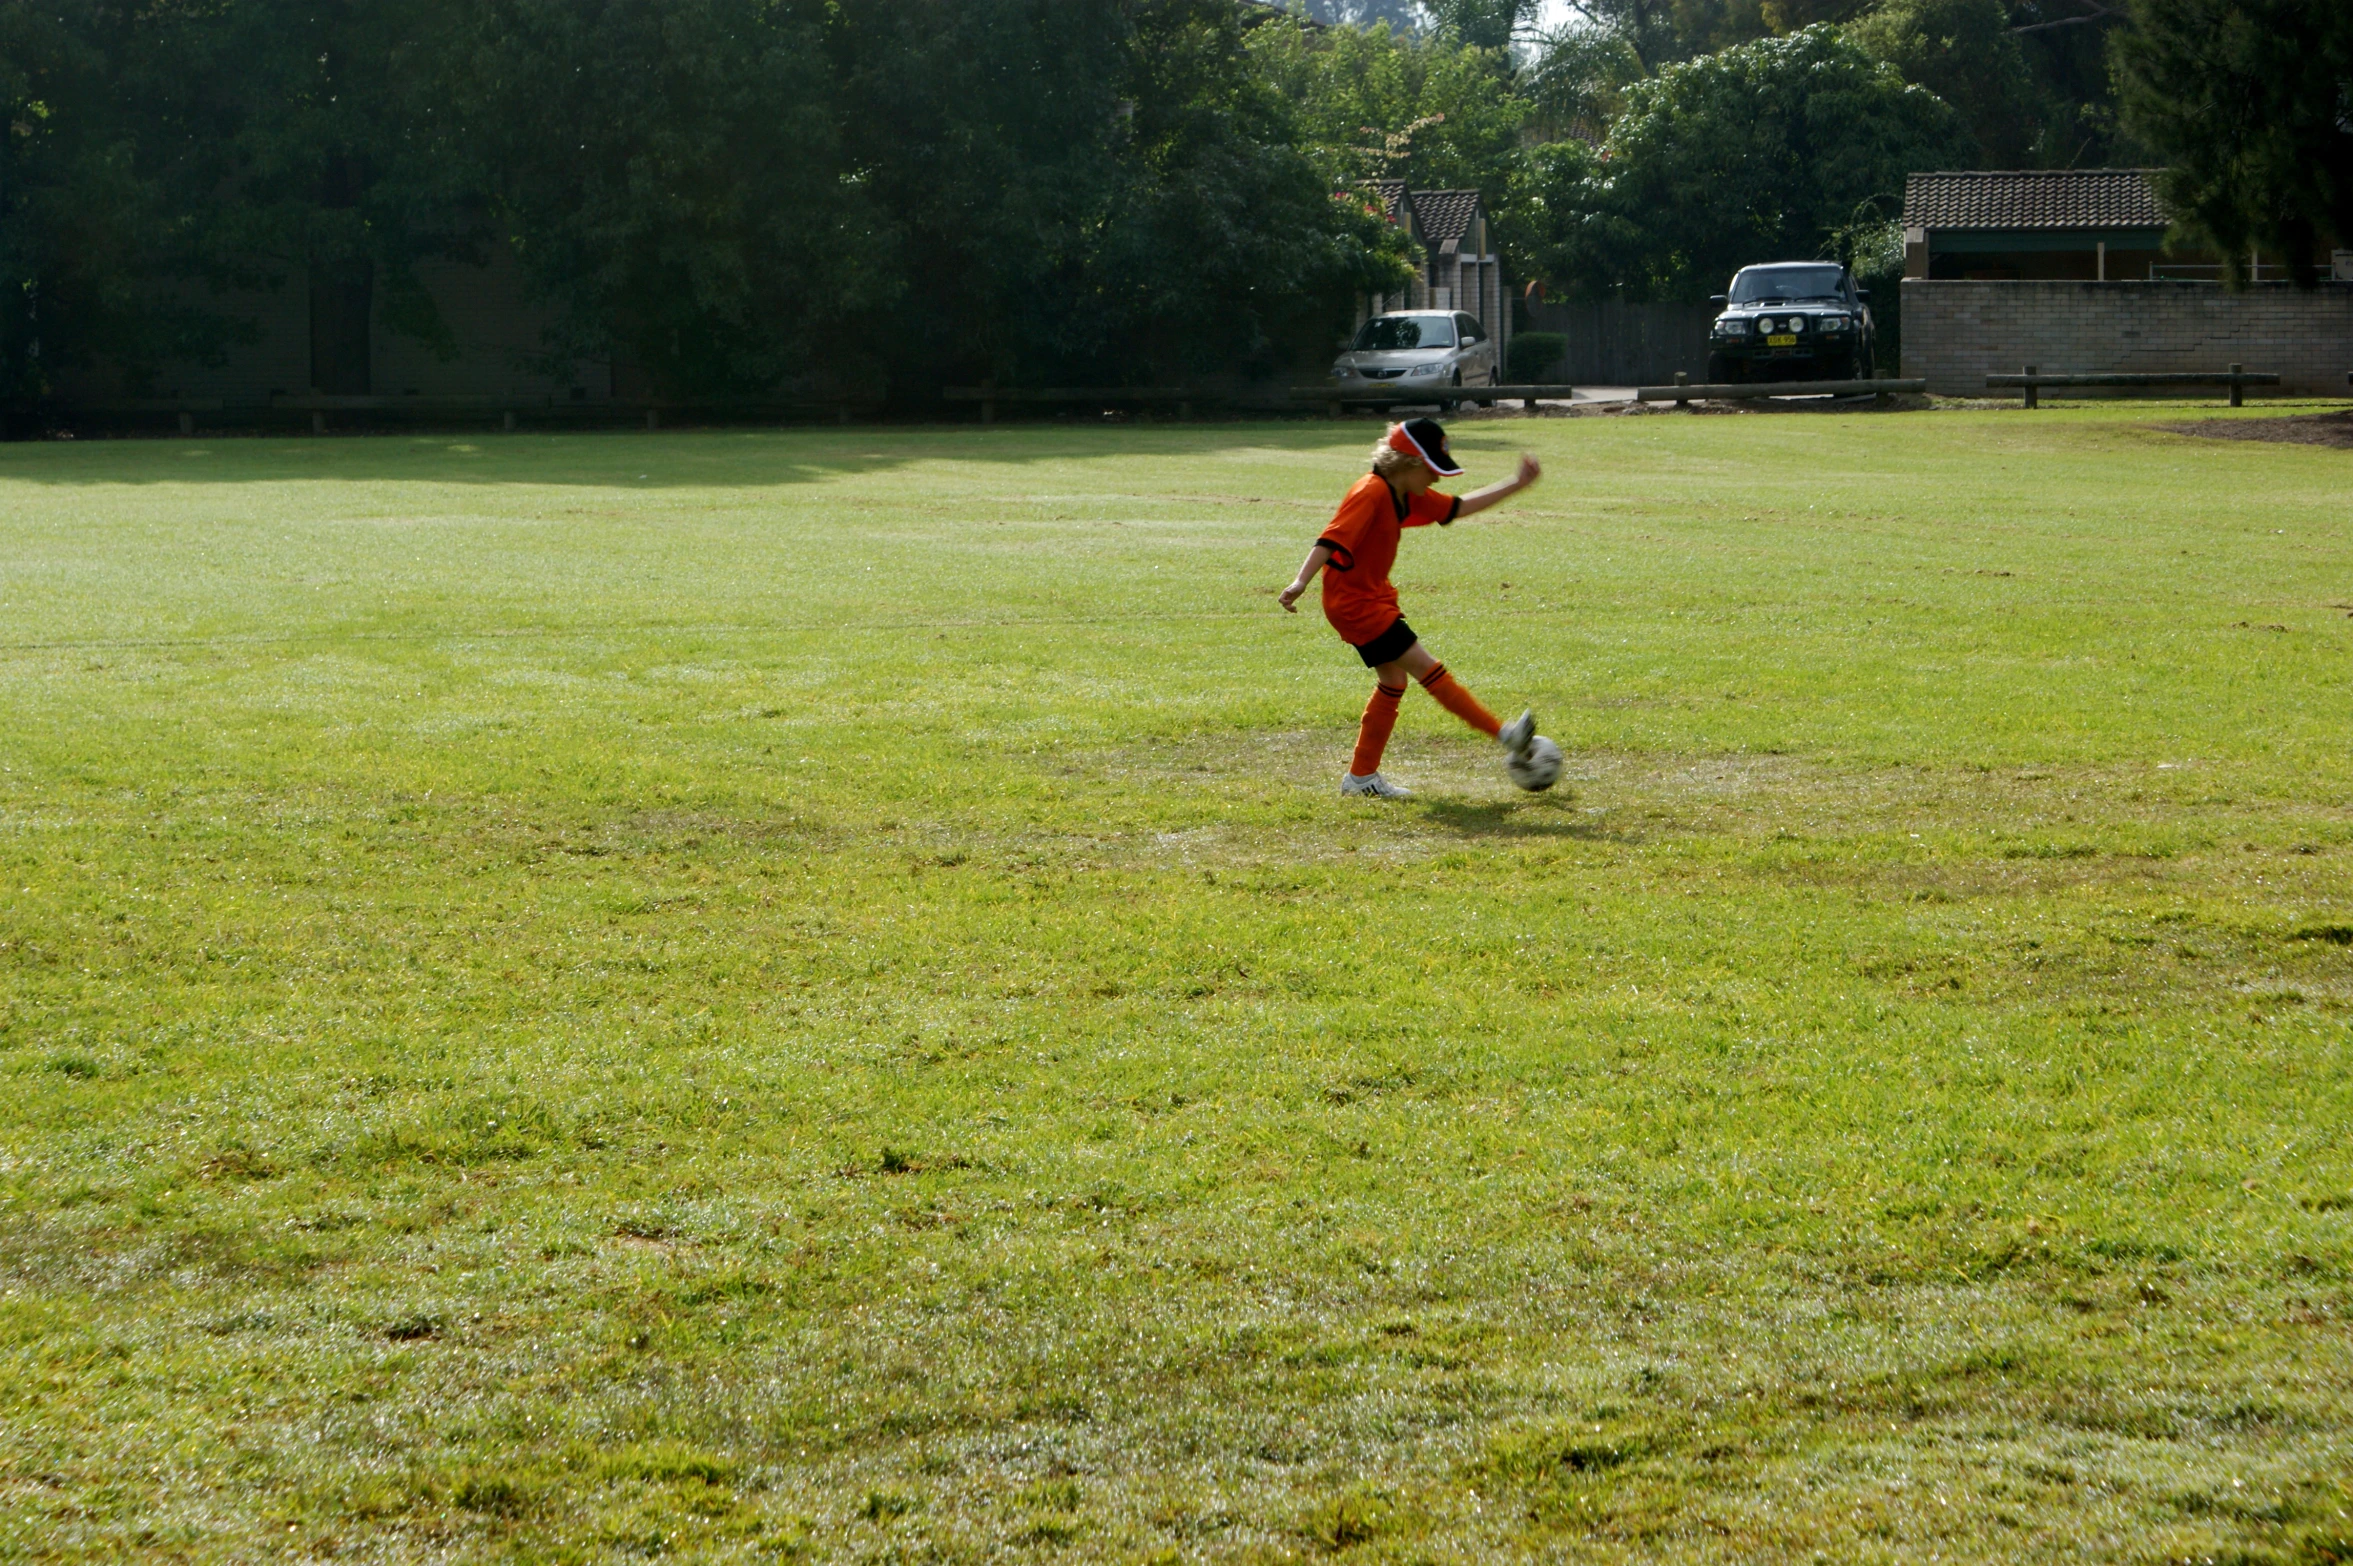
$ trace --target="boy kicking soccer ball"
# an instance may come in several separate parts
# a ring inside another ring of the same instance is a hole
[[[1323,573],[1322,605],[1327,620],[1376,675],[1376,688],[1363,715],[1351,767],[1340,788],[1343,795],[1402,799],[1412,792],[1384,778],[1378,769],[1410,678],[1417,679],[1435,700],[1466,723],[1498,741],[1509,764],[1523,759],[1537,739],[1532,712],[1504,725],[1427,651],[1404,619],[1389,575],[1404,528],[1451,522],[1478,513],[1537,482],[1542,470],[1533,455],[1522,454],[1516,476],[1456,498],[1433,489],[1435,480],[1464,472],[1451,458],[1443,428],[1433,419],[1420,418],[1391,426],[1372,452],[1372,471],[1350,489],[1279,601],[1288,613],[1318,574]]]

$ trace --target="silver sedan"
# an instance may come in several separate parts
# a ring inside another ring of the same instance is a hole
[[[1460,387],[1497,384],[1497,357],[1494,343],[1474,316],[1457,311],[1408,311],[1373,316],[1360,327],[1348,350],[1336,358],[1330,379],[1341,389],[1428,393],[1428,401],[1450,407],[1460,399]]]

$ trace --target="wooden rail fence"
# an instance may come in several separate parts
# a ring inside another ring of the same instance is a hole
[[[1738,383],[1690,383],[1686,374],[1678,372],[1674,386],[1638,386],[1635,397],[1641,401],[1672,401],[1681,407],[1694,400],[1739,400],[1794,396],[1842,396],[1873,395],[1882,401],[1897,394],[1926,394],[1926,379],[1897,380],[1801,381]]]
[[[2225,385],[2229,387],[2229,406],[2242,407],[2244,386],[2280,384],[2278,372],[2246,372],[2240,363],[2232,363],[2226,372],[2179,372],[2041,373],[2036,365],[2025,365],[2023,373],[1987,375],[1986,384],[1989,389],[2020,388],[2023,392],[2023,407],[2031,409],[2039,407],[2039,390],[2044,387],[2123,387]]]

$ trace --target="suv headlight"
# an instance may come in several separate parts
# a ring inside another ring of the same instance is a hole
[[[1737,319],[1718,319],[1714,328],[1719,335],[1735,336],[1747,334],[1748,329],[1747,320]]]
[[[1785,330],[1793,333],[1802,332],[1806,327],[1806,319],[1802,316],[1792,316],[1786,324]]]
[[[1837,332],[1847,330],[1850,324],[1849,317],[1842,315],[1831,315],[1820,318],[1820,329],[1827,332]]]

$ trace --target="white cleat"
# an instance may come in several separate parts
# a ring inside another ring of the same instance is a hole
[[[1525,753],[1535,737],[1535,721],[1530,708],[1502,727],[1497,736],[1497,741],[1507,755],[1515,758]]]
[[[1340,791],[1344,797],[1369,797],[1385,799],[1403,799],[1412,797],[1411,790],[1391,782],[1377,772],[1363,776],[1348,774],[1344,778]]]

